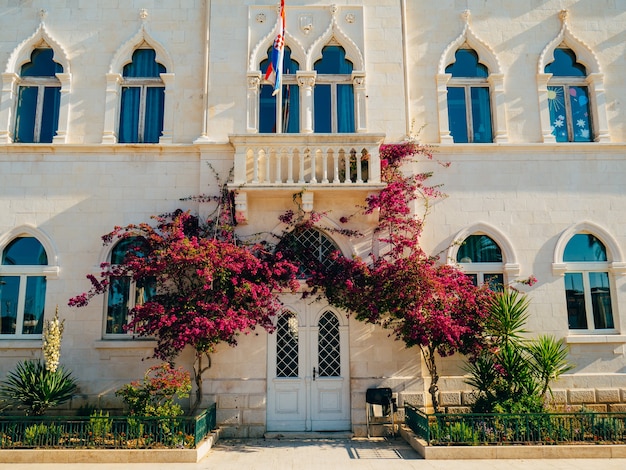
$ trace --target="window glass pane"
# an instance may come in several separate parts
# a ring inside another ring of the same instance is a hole
[[[27,278],[23,325],[22,334],[41,334],[43,327],[43,321],[45,305],[46,285],[46,278],[42,276],[30,276]]]
[[[299,133],[299,98],[299,86],[290,84],[282,86],[282,111],[283,133]],[[276,102],[277,96],[272,96],[273,88],[271,85],[261,85],[259,117],[259,133],[276,133]]]
[[[470,278],[474,286],[478,286],[478,275],[475,273],[466,273],[466,276]]]
[[[138,49],[133,53],[132,62],[124,66],[123,72],[123,76],[135,78],[159,77],[161,73],[167,72],[164,66],[156,62],[156,52],[152,49]]]
[[[282,115],[283,129],[283,133],[299,133],[299,114],[300,116],[299,107],[299,87],[296,85],[284,85],[282,93],[282,107],[283,117]]]
[[[39,139],[39,143],[51,143],[58,128],[58,124],[60,103],[61,91],[60,87],[46,87],[44,91],[44,98],[41,125],[41,129]]]
[[[164,103],[165,93],[165,87],[148,87],[147,89],[144,130],[143,143],[158,143],[162,132],[163,126]]]
[[[135,298],[135,305],[142,305],[152,300],[156,296],[157,286],[156,277],[148,277],[150,278],[139,279],[136,281]]]
[[[276,377],[298,377],[298,356],[299,352],[298,337],[298,321],[295,315],[291,314],[283,314],[278,317],[276,336]]]
[[[269,85],[262,85],[260,91],[259,125],[259,133],[276,133],[276,96],[272,96],[273,86]]]
[[[2,257],[2,265],[47,265],[48,261],[46,252],[42,244],[35,237],[17,237],[9,243],[3,252]]]
[[[496,242],[487,235],[472,235],[467,237],[463,243],[459,248],[457,255],[457,262],[464,263],[502,262],[502,253],[500,248]]]
[[[20,86],[18,90],[16,115],[15,134],[14,142],[23,143],[33,143],[35,139],[34,131],[37,105],[38,87]]]
[[[124,327],[127,323],[128,315],[128,304],[131,280],[130,277],[119,277],[117,278],[111,278],[111,282],[108,291],[107,312],[106,333],[111,334],[125,334]]]
[[[473,142],[482,143],[492,142],[492,131],[489,89],[486,87],[471,87],[471,103],[473,130]]]
[[[589,277],[594,319],[594,324],[596,329],[614,329],[609,281],[609,277],[607,272],[590,272]]]
[[[569,241],[564,251],[563,261],[570,262],[582,262],[586,261],[591,262],[606,262],[607,258],[606,249],[603,243],[591,234],[576,234]]]
[[[577,142],[590,142],[592,139],[590,121],[590,115],[588,89],[585,87],[569,86],[569,96],[572,114],[571,119],[573,126],[573,140]]]
[[[582,273],[565,273],[565,288],[568,317],[568,321],[569,329],[587,329],[587,322],[585,304],[583,278]]]
[[[465,143],[469,142],[468,137],[468,126],[466,112],[465,89],[461,87],[448,87],[447,92],[449,129],[455,143]]]
[[[445,72],[452,74],[452,77],[467,77],[486,78],[488,75],[488,68],[478,62],[478,56],[474,50],[468,49],[458,49],[455,54],[455,62],[447,66]]]
[[[331,101],[331,85],[317,84],[314,90],[314,131],[317,133],[328,133],[332,132]]]
[[[282,99],[282,111],[283,133],[298,133],[300,128],[299,123],[299,102],[300,98],[298,85],[293,83],[285,84],[285,76],[283,76]],[[272,96],[273,90],[273,86],[266,84],[262,84],[260,88],[259,119],[259,133],[276,133],[276,96]],[[295,75],[299,68],[299,63],[291,59],[291,50],[286,46],[283,61],[283,71],[284,75]],[[261,62],[260,66],[262,77],[264,77],[270,62],[267,58]],[[268,56],[271,55],[272,48],[268,48]]]
[[[545,67],[545,73],[551,73],[555,76],[559,76],[582,77],[586,76],[586,68],[581,64],[576,62],[576,55],[571,49],[557,48],[554,52],[554,61]]]
[[[38,48],[33,51],[31,55],[31,62],[27,63],[22,66],[20,75],[23,77],[48,77],[53,76],[57,73],[63,73],[63,67],[59,64],[53,61],[53,57],[54,51],[50,48]]]
[[[146,250],[147,250],[146,241],[143,237],[136,236],[134,237],[126,238],[119,241],[114,247],[111,253],[111,264],[115,265],[123,263],[127,253],[132,251],[136,256],[141,257],[145,256]]]
[[[502,273],[485,273],[484,276],[484,283],[488,285],[491,290],[495,292],[502,292],[504,288],[504,278]]]
[[[320,74],[351,74],[353,70],[353,64],[345,58],[345,50],[339,46],[325,46],[322,51],[322,59],[318,60],[314,65],[314,69]]]
[[[318,368],[320,377],[336,377],[341,376],[340,344],[339,331],[339,322],[336,316],[331,312],[325,312],[319,320],[318,341]]]
[[[354,120],[354,93],[352,85],[340,84],[337,87],[337,104],[338,108],[337,112],[338,120],[338,132],[343,133],[352,133],[355,131]]]
[[[120,119],[118,139],[120,143],[135,143],[139,141],[138,131],[139,121],[139,115],[141,91],[141,87],[122,87]]]
[[[16,324],[20,278],[19,276],[2,276],[0,279],[0,315],[1,319],[0,334],[15,334],[17,326]]]
[[[550,120],[552,129],[552,133],[555,137],[557,142],[568,142],[568,118],[565,103],[565,87],[559,86],[548,86],[548,101],[550,116]]]

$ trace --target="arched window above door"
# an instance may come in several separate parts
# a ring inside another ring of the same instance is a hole
[[[338,247],[331,238],[318,229],[308,227],[306,228],[297,228],[285,236],[278,245],[277,250],[283,252],[289,257],[298,262],[300,267],[298,275],[299,279],[305,279],[311,276],[312,273],[318,270],[330,268],[334,263],[332,256],[335,252],[340,251]]]

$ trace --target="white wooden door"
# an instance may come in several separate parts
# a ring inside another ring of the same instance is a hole
[[[351,429],[350,414],[348,328],[346,318],[327,308],[316,311],[317,304],[309,305],[301,302],[298,309],[287,310],[277,318],[277,331],[269,336],[268,353],[268,386],[267,431],[342,431]]]

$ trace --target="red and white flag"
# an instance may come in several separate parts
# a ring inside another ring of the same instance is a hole
[[[273,45],[271,60],[264,79],[273,84],[274,89],[272,95],[273,97],[279,92],[281,87],[285,40],[285,13],[284,0],[281,0],[280,10],[276,27],[276,36]]]

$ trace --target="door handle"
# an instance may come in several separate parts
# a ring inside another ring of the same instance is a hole
[[[314,382],[315,381],[316,375],[316,369],[317,368],[313,367],[313,372],[312,377]]]

